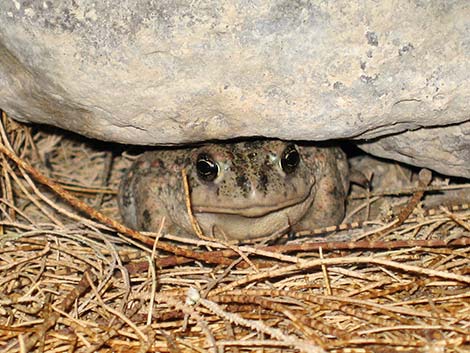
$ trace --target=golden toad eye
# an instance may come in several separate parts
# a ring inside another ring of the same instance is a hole
[[[280,163],[283,170],[286,174],[289,174],[294,172],[299,164],[300,160],[300,156],[299,153],[296,148],[295,145],[292,144],[287,146],[282,155]]]
[[[200,178],[205,181],[213,181],[217,176],[219,172],[219,167],[218,165],[209,154],[205,153],[200,153],[197,158],[196,165],[197,173]]]

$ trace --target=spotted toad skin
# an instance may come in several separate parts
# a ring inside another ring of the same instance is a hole
[[[151,150],[138,157],[122,179],[118,197],[120,212],[125,223],[133,229],[157,232],[164,217],[164,232],[194,237],[186,207],[182,173],[184,168],[188,178],[192,211],[205,235],[220,239],[243,240],[267,236],[284,229],[305,230],[340,223],[344,216],[344,202],[349,187],[347,159],[339,148],[297,144],[276,140],[257,140],[234,143],[210,144],[190,148]]]

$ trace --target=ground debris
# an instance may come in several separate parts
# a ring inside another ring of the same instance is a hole
[[[228,244],[208,239],[185,239],[163,234],[146,234],[147,246],[114,231],[112,227],[70,207],[63,199],[39,183],[4,154],[0,156],[0,352],[78,351],[83,352],[292,352],[460,352],[470,350],[470,226],[470,212],[464,203],[450,207],[448,199],[440,204],[433,197],[433,212],[426,209],[426,199],[415,203],[405,218],[401,212],[420,187],[406,171],[411,184],[395,186],[410,189],[406,194],[368,195],[366,190],[356,189],[357,203],[351,209],[350,221],[361,221],[361,227],[321,235],[304,235],[275,244]],[[119,221],[114,194],[122,171],[130,164],[130,158],[116,155],[109,171],[109,144],[91,142],[56,130],[34,130],[2,117],[1,145],[89,205],[98,205],[100,214]],[[400,223],[392,227],[394,216],[401,215]],[[385,206],[387,196],[393,199],[393,206]],[[383,209],[393,210],[389,219]],[[381,212],[373,209],[379,200]],[[166,247],[151,246],[157,241]]]

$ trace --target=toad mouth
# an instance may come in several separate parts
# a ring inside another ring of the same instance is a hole
[[[312,197],[314,194],[313,189],[314,185],[312,185],[308,192],[301,196],[296,198],[290,199],[286,201],[274,204],[251,204],[247,200],[247,205],[242,207],[238,207],[219,205],[192,205],[192,209],[195,214],[202,213],[223,214],[240,216],[248,218],[253,218],[262,217],[268,214],[298,205],[304,204],[306,202],[311,201]]]

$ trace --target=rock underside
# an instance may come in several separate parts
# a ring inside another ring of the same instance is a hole
[[[271,1],[158,1],[148,0],[116,4],[112,1],[70,0],[60,2],[5,0],[0,3],[0,108],[18,120],[54,125],[99,139],[136,144],[177,144],[213,139],[224,139],[245,136],[263,136],[297,140],[354,139],[365,150],[373,154],[433,169],[444,174],[470,177],[470,6],[467,0],[443,1],[348,1],[320,2],[296,0]]]

